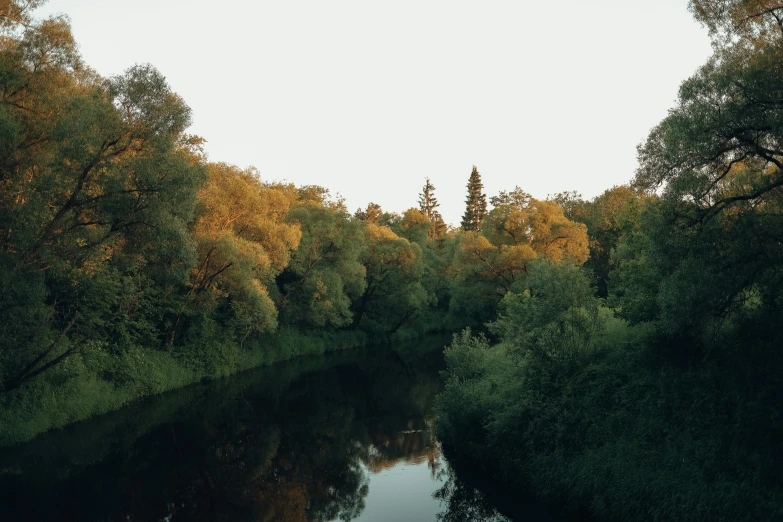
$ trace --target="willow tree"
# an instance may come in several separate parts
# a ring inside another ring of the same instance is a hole
[[[617,262],[615,252],[620,243],[621,237],[631,221],[637,216],[640,210],[650,198],[628,186],[623,185],[612,187],[590,201],[582,200],[580,196],[573,192],[558,193],[552,200],[564,208],[564,215],[570,219],[586,225],[589,239],[590,256],[585,266],[594,273],[599,297],[605,298],[608,294],[608,285],[610,273],[617,267]]]
[[[512,281],[519,272],[526,272],[526,260],[542,256],[555,263],[568,262],[581,266],[586,260],[589,254],[586,225],[566,219],[562,207],[553,202],[531,199],[527,205],[523,206],[508,204],[498,206],[490,211],[485,221],[481,236],[500,255],[495,257],[500,263],[493,263],[488,259],[484,261],[477,257],[485,269],[497,274],[499,283],[505,280]],[[466,238],[464,249],[467,253],[473,252],[472,241]],[[487,244],[480,240],[479,244]]]
[[[324,201],[305,200],[292,207],[286,220],[300,228],[302,236],[299,246],[292,254],[291,261],[277,279],[280,295],[278,299],[282,319],[287,322],[308,327],[345,326],[353,322],[352,303],[365,291],[365,268],[359,260],[364,248],[364,238],[361,222],[340,209],[329,205]]]
[[[778,268],[783,261],[781,204],[783,189],[783,5],[767,1],[703,0],[690,3],[698,19],[707,24],[716,43],[716,53],[692,77],[682,83],[676,105],[665,119],[655,127],[639,149],[639,167],[634,182],[637,187],[662,196],[640,217],[641,228],[629,236],[620,250],[623,255],[616,289],[621,298],[623,314],[635,321],[660,321],[661,329],[674,335],[699,336],[702,342],[689,343],[694,347],[712,343],[732,319],[779,310],[783,279]]]
[[[263,186],[255,170],[244,170],[225,164],[209,164],[209,179],[198,195],[197,215],[192,229],[197,251],[197,263],[191,271],[188,292],[196,311],[207,314],[222,304],[230,312],[225,321],[236,325],[244,337],[251,333],[273,330],[277,325],[277,310],[267,288],[289,262],[292,250],[297,247],[301,234],[298,226],[284,220],[293,200],[282,191]],[[171,346],[179,321],[179,315],[170,327],[167,345]]]
[[[428,306],[430,298],[421,283],[424,267],[422,260],[421,249],[418,245],[396,235],[390,228],[369,223],[364,226],[365,248],[361,258],[366,270],[366,289],[355,304],[355,324],[371,330],[393,332],[413,321]]]
[[[696,18],[708,28],[717,48],[738,46],[760,47],[777,43],[783,35],[783,3],[777,0],[690,0],[689,8]]]
[[[134,343],[154,345],[160,325],[156,322],[167,306],[168,294],[162,289],[182,283],[194,258],[186,226],[192,215],[195,195],[204,175],[195,158],[198,141],[183,134],[190,122],[190,109],[172,92],[161,74],[150,66],[137,66],[114,78],[102,79],[83,65],[66,19],[34,20],[31,9],[42,2],[4,2],[0,11],[0,89],[4,93],[0,102],[0,311],[4,318],[0,327],[0,377],[6,390],[17,387],[86,348],[111,339],[115,351]]]

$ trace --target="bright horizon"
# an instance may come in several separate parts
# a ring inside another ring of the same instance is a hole
[[[445,221],[457,225],[464,210],[467,180],[474,163],[479,168],[488,197],[518,185],[538,198],[572,189],[591,199],[613,185],[629,182],[636,166],[636,147],[674,104],[679,85],[705,61],[711,50],[706,30],[692,19],[685,0],[606,0],[588,3],[568,0],[554,11],[543,2],[486,2],[480,3],[398,2],[381,6],[363,2],[255,2],[223,1],[218,12],[204,0],[140,0],[129,5],[105,0],[52,0],[37,13],[67,13],[85,62],[103,76],[118,74],[136,63],[149,63],[158,68],[193,110],[192,133],[205,137],[210,160],[257,167],[265,180],[284,180],[300,185],[319,184],[344,197],[350,212],[372,201],[396,213],[415,205],[426,176],[432,179]]]

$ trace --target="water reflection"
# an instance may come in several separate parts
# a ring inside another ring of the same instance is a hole
[[[435,520],[434,513],[443,510],[442,521],[483,520],[479,518],[454,518],[455,509],[469,511],[469,500],[444,461],[432,428],[432,406],[440,385],[442,339],[425,345],[342,355],[272,367],[169,394],[92,421],[41,437],[29,444],[0,452],[0,487],[6,499],[0,500],[0,518],[7,520],[231,520],[285,521],[378,520]],[[415,487],[403,503],[393,498],[407,486]],[[416,513],[416,518],[402,518],[400,508]]]
[[[498,512],[481,490],[458,478],[452,469],[447,469],[442,472],[446,479],[442,487],[435,493],[435,497],[441,500],[447,508],[437,514],[437,522],[507,522],[511,520]]]

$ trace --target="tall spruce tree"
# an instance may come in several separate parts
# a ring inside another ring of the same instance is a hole
[[[437,238],[442,236],[445,231],[446,225],[441,215],[437,209],[440,206],[434,194],[435,187],[431,183],[429,178],[426,178],[426,182],[419,197],[419,207],[422,213],[426,215],[431,224],[428,233],[428,238]]]
[[[474,166],[467,185],[468,191],[468,195],[466,201],[466,210],[462,218],[461,225],[463,230],[468,231],[479,231],[487,211],[487,205],[486,194],[483,193],[483,186],[480,175],[475,164]]]
[[[432,214],[439,205],[438,201],[434,194],[435,187],[431,183],[430,178],[425,178],[425,185],[422,190],[422,192],[419,196],[419,209],[429,218],[431,218]]]

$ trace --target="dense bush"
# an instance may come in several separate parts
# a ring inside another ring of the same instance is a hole
[[[604,308],[599,308],[600,326],[583,321],[585,301],[563,299],[568,293],[579,295],[579,274],[562,274],[562,268],[540,266],[550,288],[565,280],[574,292],[559,291],[548,296],[534,285],[523,295],[506,295],[498,322],[491,326],[502,342],[492,346],[485,338],[472,336],[468,330],[456,337],[446,351],[448,366],[446,388],[438,404],[437,431],[450,457],[484,468],[512,491],[530,490],[548,500],[566,499],[576,506],[587,506],[599,516],[621,520],[770,520],[783,516],[783,493],[779,480],[783,456],[778,442],[783,436],[783,423],[776,411],[774,397],[783,396],[783,359],[778,349],[780,336],[750,321],[724,333],[724,342],[710,353],[709,360],[672,358],[672,339],[662,338],[655,324],[631,326]],[[541,334],[540,322],[549,321]]]

